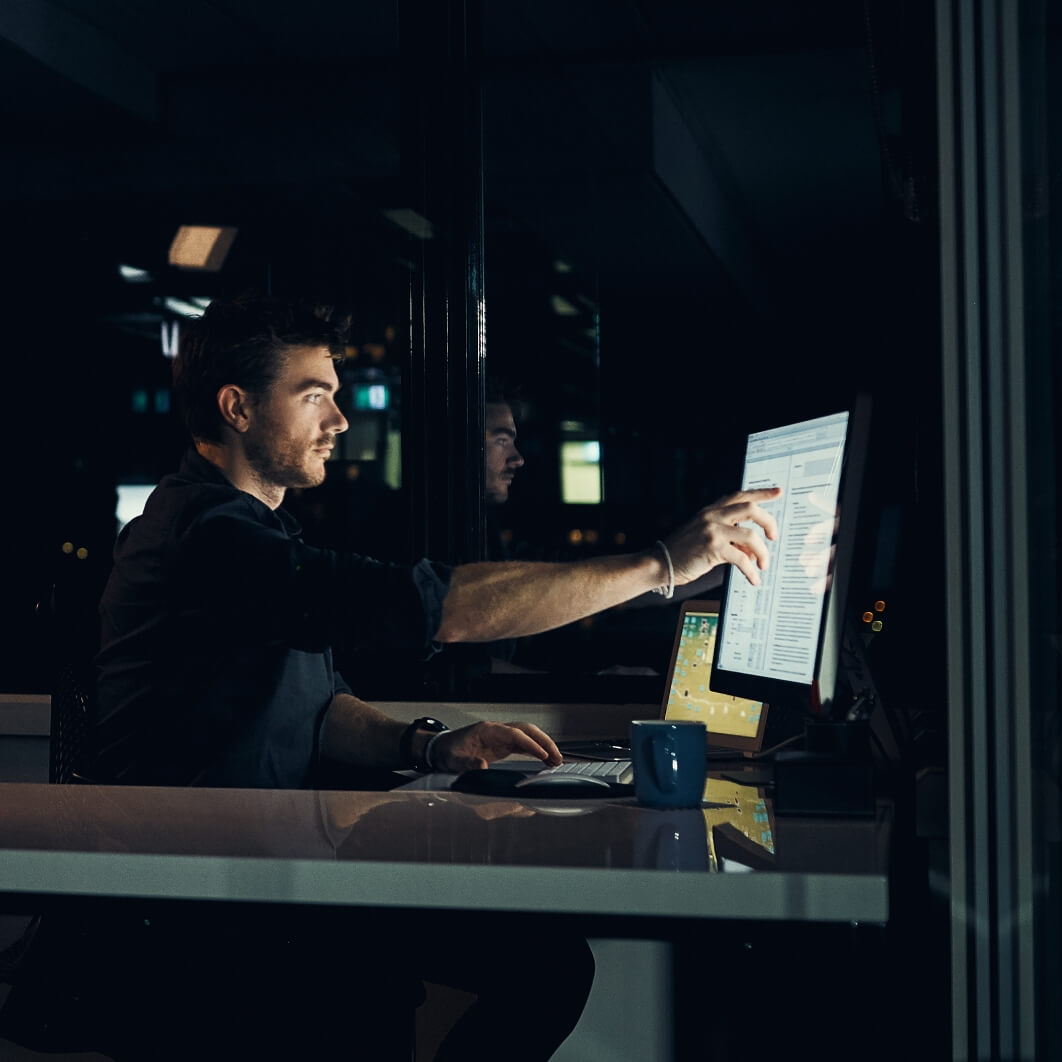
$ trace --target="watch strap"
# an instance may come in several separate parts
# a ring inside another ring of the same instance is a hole
[[[420,717],[412,722],[402,733],[399,743],[399,759],[401,768],[412,768],[418,770],[426,770],[430,769],[426,754],[428,749],[425,745],[424,755],[418,757],[413,755],[413,741],[415,734],[419,731],[425,731],[437,735],[450,729],[443,722],[431,717]]]

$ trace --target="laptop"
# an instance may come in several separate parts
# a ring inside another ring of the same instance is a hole
[[[681,603],[658,719],[666,720],[689,720],[703,722],[707,730],[710,761],[732,761],[757,754],[762,750],[768,711],[767,704],[711,691],[710,680],[719,615],[718,600],[690,600]],[[628,784],[633,777],[628,737],[562,741],[557,744],[563,754],[581,758],[547,770],[556,773],[591,774],[617,784]]]
[[[769,708],[765,703],[715,692],[711,689],[710,682],[719,618],[719,602],[715,600],[689,600],[682,604],[667,674],[660,718],[667,720],[691,720],[705,723],[708,734],[709,755],[726,758],[759,753],[762,749]]]

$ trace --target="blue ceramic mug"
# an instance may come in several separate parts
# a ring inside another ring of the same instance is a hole
[[[653,721],[632,721],[630,729],[631,754],[634,767],[635,795],[642,805],[659,808],[697,808],[702,804],[707,768],[707,735],[704,723],[693,721]]]

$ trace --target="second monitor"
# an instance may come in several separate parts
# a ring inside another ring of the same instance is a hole
[[[766,706],[763,702],[719,692],[713,688],[711,677],[719,619],[719,602],[688,600],[682,604],[669,668],[662,715],[665,720],[693,720],[705,723],[711,748],[754,753],[761,751],[767,714]]]

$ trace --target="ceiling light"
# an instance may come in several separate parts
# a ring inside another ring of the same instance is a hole
[[[580,312],[576,306],[561,295],[555,294],[550,297],[550,305],[554,313],[560,316],[577,316]]]
[[[128,283],[149,283],[152,279],[151,274],[146,270],[124,264],[119,264],[118,269],[123,280]]]
[[[201,300],[191,301],[173,297],[164,297],[162,301],[164,306],[173,313],[184,317],[197,318],[201,316],[203,312],[203,307],[197,303]]]
[[[170,264],[182,269],[216,272],[220,270],[238,231],[235,227],[201,226],[182,226],[178,230],[170,246],[168,259]]]
[[[419,239],[426,240],[434,237],[434,228],[431,222],[415,211],[408,208],[384,210],[383,215],[394,224]]]

